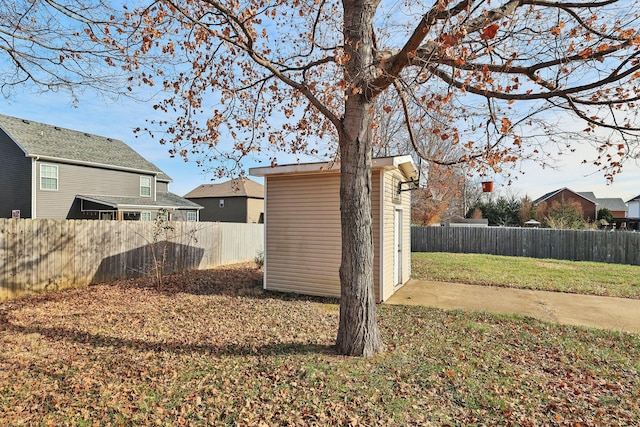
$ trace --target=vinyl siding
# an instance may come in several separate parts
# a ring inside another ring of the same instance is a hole
[[[259,223],[260,220],[264,213],[264,199],[248,198],[247,201],[247,223]]]
[[[187,221],[187,213],[190,212],[198,212],[195,210],[185,210],[179,209],[181,210],[177,210],[171,211],[171,220],[174,221]]]
[[[403,230],[402,243],[402,283],[404,283],[409,279],[411,271],[410,253],[410,191],[405,191],[399,194],[399,199],[400,203],[394,203],[398,201],[397,189],[398,190],[397,184],[405,179],[402,174],[398,169],[385,171],[384,176],[382,181],[384,186],[382,191],[384,204],[382,208],[383,216],[383,246],[382,250],[384,254],[381,276],[385,285],[382,290],[382,299],[383,301],[390,297],[394,292],[396,287],[394,281],[395,245],[394,232],[395,234],[395,209],[402,209]]]
[[[200,221],[219,222],[245,223],[247,216],[247,202],[246,197],[225,197],[221,198],[191,198],[187,199],[204,207],[200,212]],[[224,207],[220,207],[220,200],[224,200]]]
[[[270,176],[266,178],[266,260],[265,289],[306,294],[340,297],[340,288],[338,272],[341,256],[340,214],[339,205],[339,173],[320,175]]]
[[[160,193],[165,193],[169,192],[168,186],[169,188],[169,183],[165,181],[157,181],[156,184],[157,192]]]
[[[339,189],[340,181],[339,173],[325,173],[312,175],[266,176],[266,248],[265,289],[272,290],[324,296],[340,297],[339,267],[341,260],[341,238]],[[379,261],[380,235],[379,231],[380,205],[380,170],[375,170],[372,175],[372,198],[374,253],[374,288],[377,302],[380,300]]]
[[[21,218],[27,218],[31,217],[31,197],[32,160],[26,157],[24,153],[4,132],[0,131],[0,217],[5,218],[10,218],[13,210],[20,210]]]
[[[76,195],[80,194],[87,195],[101,195],[131,197],[140,197],[140,173],[125,172],[84,166],[49,162],[36,162],[36,218],[66,219],[72,214],[72,208]],[[40,190],[40,163],[58,165],[58,191]],[[155,192],[153,176],[151,182],[151,200]]]
[[[380,191],[382,187],[384,174],[381,169],[372,170],[372,194],[371,198],[372,212],[372,221],[374,248],[374,264],[373,268],[374,274],[374,284],[375,300],[378,302],[382,301],[381,282],[382,273],[381,266],[381,260],[384,261],[384,249],[382,245],[381,232],[381,220],[383,212],[381,205],[382,195]]]
[[[631,218],[640,218],[640,201],[638,202],[632,202],[628,203],[628,217]]]

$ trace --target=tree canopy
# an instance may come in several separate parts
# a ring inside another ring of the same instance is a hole
[[[138,53],[159,52],[175,56],[177,63],[161,63],[140,75],[144,82],[163,85],[169,96],[157,105],[184,118],[162,128],[168,132],[163,141],[175,145],[176,152],[188,157],[213,148],[227,130],[234,139],[233,154],[268,152],[275,163],[278,151],[333,156],[337,151],[337,134],[345,131],[343,121],[349,98],[371,100],[389,88],[400,93],[392,100],[407,108],[414,135],[427,122],[430,132],[462,151],[454,158],[423,152],[414,140],[423,158],[437,162],[462,162],[480,169],[501,170],[505,162],[516,162],[525,157],[545,162],[576,143],[590,141],[597,145],[596,163],[612,176],[627,159],[638,157],[638,126],[637,117],[638,86],[634,81],[640,74],[638,55],[638,4],[633,1],[571,2],[509,1],[498,4],[485,1],[473,1],[397,4],[375,1],[193,1],[183,2],[158,1],[145,4],[130,15],[128,24],[142,45]],[[366,24],[366,33],[349,34],[349,29]],[[581,119],[585,123],[567,126],[568,115]],[[141,55],[135,54],[130,68],[134,70]],[[378,106],[391,112],[392,104]],[[364,15],[370,23],[357,22]],[[438,115],[435,126],[429,118]]]
[[[63,92],[71,95],[75,102],[77,93],[91,87],[101,94],[117,96],[123,93],[124,83],[130,78],[118,67],[126,61],[126,49],[130,46],[125,38],[113,40],[110,23],[123,20],[122,12],[108,2],[100,0],[31,0],[19,1],[0,0],[0,91],[4,97],[11,97],[24,90]]]

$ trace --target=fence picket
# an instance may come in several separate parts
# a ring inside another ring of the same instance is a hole
[[[426,227],[412,226],[411,231],[412,252],[423,252],[482,253],[486,254],[601,262],[636,265],[640,265],[640,233],[632,232],[618,232],[587,230],[526,229],[494,227]]]
[[[153,222],[141,221],[57,220],[43,219],[0,219],[0,299],[7,299],[23,294],[51,289],[59,289],[152,274],[153,259],[151,248],[154,242],[153,232],[158,230]],[[168,258],[166,262],[167,272],[178,272],[190,269],[207,269],[223,264],[253,259],[264,244],[264,226],[260,224],[227,224],[202,222],[171,222],[173,229],[164,234],[160,232],[160,240],[166,240]]]

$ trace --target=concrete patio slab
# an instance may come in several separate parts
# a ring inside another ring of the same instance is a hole
[[[640,300],[634,299],[596,296],[529,290],[428,281],[410,280],[384,303],[390,304],[421,305],[445,309],[458,309],[522,315],[563,324],[600,328],[640,334]]]

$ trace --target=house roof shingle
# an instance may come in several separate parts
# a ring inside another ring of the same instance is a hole
[[[138,170],[157,174],[158,179],[170,182],[171,178],[150,162],[144,158],[122,141],[115,139],[91,134],[4,115],[0,115],[0,126],[30,157],[41,156],[71,163],[81,163],[97,165],[107,168]]]
[[[591,192],[577,192],[575,193],[597,204],[600,199],[598,199],[595,195],[595,193]]]
[[[597,201],[598,205],[598,209],[606,208],[612,211],[627,211],[627,207],[625,203],[622,198],[598,198]]]
[[[197,187],[185,195],[184,197],[189,199],[221,197],[246,197],[264,199],[264,186],[247,178],[243,177],[216,184],[203,184]]]
[[[548,193],[535,200],[533,203],[537,204],[552,197],[552,196],[565,190],[569,191],[597,205],[598,209],[606,208],[612,211],[626,211],[627,207],[623,199],[619,198],[597,198],[593,192],[575,192],[567,188],[561,188]]]
[[[196,203],[192,202],[172,193],[158,193],[155,201],[148,197],[125,197],[97,195],[79,195],[76,197],[86,200],[102,204],[120,209],[124,209],[134,207],[138,208],[143,207],[161,209],[161,208],[182,209],[202,209],[202,207]]]

